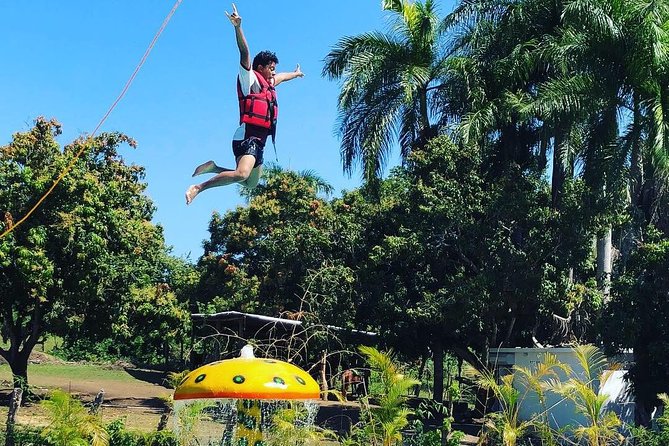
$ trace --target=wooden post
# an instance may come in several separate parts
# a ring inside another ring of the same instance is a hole
[[[169,418],[173,410],[169,407],[164,410],[164,411],[161,415],[157,428],[157,431],[162,431],[166,429]]]
[[[328,386],[326,370],[327,366],[327,351],[324,349],[321,364],[321,378],[322,384],[321,382],[322,399],[327,401],[328,397],[327,393],[329,389]]]
[[[14,446],[14,436],[15,420],[17,412],[21,405],[22,400],[22,396],[23,390],[20,388],[15,388],[10,396],[9,408],[6,426],[6,437],[5,446]]]
[[[104,389],[101,389],[96,396],[93,402],[89,411],[90,415],[96,415],[103,402],[105,393]]]

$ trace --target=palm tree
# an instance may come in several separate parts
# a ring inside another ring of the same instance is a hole
[[[546,388],[574,403],[576,411],[584,416],[585,423],[574,427],[574,433],[577,439],[590,446],[606,446],[612,444],[622,444],[624,439],[618,430],[622,424],[615,412],[603,410],[608,399],[607,395],[599,394],[599,390],[612,375],[615,365],[608,366],[606,357],[597,347],[590,345],[577,345],[573,349],[578,365],[577,370],[563,364],[567,376],[567,380],[553,379],[547,384]]]
[[[555,355],[547,353],[541,362],[533,368],[514,366],[513,373],[505,375],[499,378],[491,371],[483,371],[477,381],[482,387],[491,391],[499,405],[500,411],[486,414],[486,427],[498,435],[503,446],[515,446],[532,427],[545,435],[545,444],[554,444],[547,420],[546,396],[544,390],[548,383],[557,380],[559,372],[566,370],[564,365],[559,362]],[[529,420],[522,420],[520,414],[521,407],[525,400],[530,398],[537,398],[539,402],[542,412],[534,418]]]
[[[666,193],[666,188],[669,177],[669,104],[666,99],[669,95],[669,84],[666,80],[669,72],[669,32],[665,25],[669,19],[669,5],[665,2],[646,2],[636,1],[629,5],[624,16],[625,28],[633,32],[628,40],[629,54],[626,64],[628,71],[628,78],[632,91],[631,109],[632,121],[625,140],[630,159],[630,192],[631,204],[638,210],[644,224],[654,223],[657,219],[659,199]]]
[[[392,352],[382,352],[372,347],[360,346],[359,350],[364,356],[371,369],[378,373],[381,384],[381,391],[377,396],[378,402],[376,406],[371,405],[368,397],[363,399],[363,416],[368,418],[359,432],[364,440],[358,444],[368,444],[376,446],[394,446],[402,444],[402,430],[406,427],[413,412],[406,405],[406,397],[412,388],[421,383],[405,375],[395,361]]]
[[[351,174],[357,163],[361,165],[364,179],[370,182],[378,178],[388,160],[396,135],[401,157],[404,161],[413,149],[423,146],[426,141],[438,132],[438,123],[443,121],[443,109],[438,106],[438,91],[444,87],[442,81],[445,75],[447,55],[441,48],[440,40],[441,32],[435,6],[432,0],[412,2],[405,0],[383,0],[383,9],[393,13],[394,23],[390,33],[372,32],[341,39],[326,57],[322,75],[332,80],[342,80],[338,106],[339,113],[338,122],[341,139],[341,154],[344,171]]]
[[[553,147],[551,172],[553,207],[559,209],[562,188],[567,177],[582,177],[591,192],[586,208],[590,210],[592,226],[599,228],[597,278],[606,293],[611,269],[611,235],[616,216],[622,214],[626,181],[631,183],[631,195],[637,207],[643,210],[647,221],[657,216],[656,206],[665,187],[669,164],[669,106],[666,76],[669,56],[668,33],[663,25],[669,19],[667,2],[604,0],[514,0],[507,2],[484,0],[465,0],[445,19],[444,26],[460,32],[454,46],[457,59],[448,61],[454,69],[451,78],[465,86],[470,106],[464,110],[458,133],[465,142],[473,140],[486,147],[490,158],[522,165],[524,160],[534,160],[540,169],[545,168],[547,148]]]

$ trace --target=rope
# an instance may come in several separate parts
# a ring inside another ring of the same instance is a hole
[[[176,0],[176,2],[164,20],[161,26],[154,36],[152,40],[134,71],[126,83],[121,92],[87,139],[92,139],[116,107],[123,98],[154,47],[157,41],[183,0]],[[8,228],[0,235],[0,239],[4,237],[13,231],[17,227],[27,220],[30,216],[42,203],[51,193],[74,166],[76,162],[87,149],[87,145],[82,144],[82,146],[71,161],[56,179],[52,185],[29,211],[19,220],[14,225],[10,224]]]

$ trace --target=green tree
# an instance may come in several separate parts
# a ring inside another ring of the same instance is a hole
[[[150,223],[154,207],[144,194],[143,168],[125,165],[116,149],[122,142],[135,146],[135,142],[121,133],[102,134],[94,139],[79,139],[61,151],[55,138],[60,132],[60,124],[39,117],[30,131],[15,134],[10,144],[0,148],[0,183],[8,186],[0,189],[0,213],[4,216],[0,229],[9,229],[30,207],[72,159],[83,144],[85,153],[74,164],[71,172],[28,220],[0,240],[0,310],[2,314],[2,339],[9,346],[0,350],[0,354],[10,363],[16,385],[26,386],[28,357],[34,346],[49,332],[74,338],[111,330],[111,322],[115,316],[115,306],[133,285],[146,285],[161,278],[163,271],[159,260],[166,252],[161,228]]]
[[[190,314],[187,310],[187,306],[180,302],[175,294],[166,283],[140,288],[131,288],[128,294],[123,297],[119,307],[119,313],[112,323],[112,342],[118,346],[119,356],[125,356],[153,364],[157,363],[160,356],[165,364],[169,364],[171,347],[184,339],[188,334],[187,328],[190,322]]]
[[[638,249],[631,257],[628,263],[626,272],[614,283],[611,303],[607,307],[604,322],[604,339],[609,351],[613,352],[627,348],[633,348],[635,361],[630,373],[636,398],[639,403],[638,413],[642,422],[648,422],[647,416],[658,403],[656,395],[669,390],[669,374],[666,367],[669,356],[669,344],[667,340],[669,333],[669,305],[666,298],[669,288],[669,239],[655,232],[654,237]]]
[[[326,57],[323,75],[329,78],[343,80],[339,97],[339,131],[342,138],[341,151],[344,170],[350,174],[359,162],[365,180],[372,181],[380,175],[391,151],[394,140],[393,135],[397,135],[402,159],[405,160],[412,150],[422,145],[438,132],[440,123],[445,120],[444,111],[438,104],[436,92],[442,87],[442,78],[445,72],[446,54],[441,47],[439,22],[434,2],[430,0],[413,2],[406,0],[384,0],[381,5],[395,19],[390,33],[373,32],[342,38]]]

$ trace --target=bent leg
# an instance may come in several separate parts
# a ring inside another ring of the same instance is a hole
[[[186,192],[186,203],[190,204],[197,195],[204,190],[214,187],[224,186],[234,183],[241,183],[247,180],[252,170],[255,163],[255,157],[251,155],[244,155],[237,158],[237,166],[235,170],[227,170],[219,173],[210,179],[198,185],[191,185]]]
[[[192,175],[193,177],[198,175],[210,173],[216,173],[216,174],[227,171],[233,171],[233,169],[224,168],[216,165],[214,161],[210,160],[202,164],[197,167]]]

